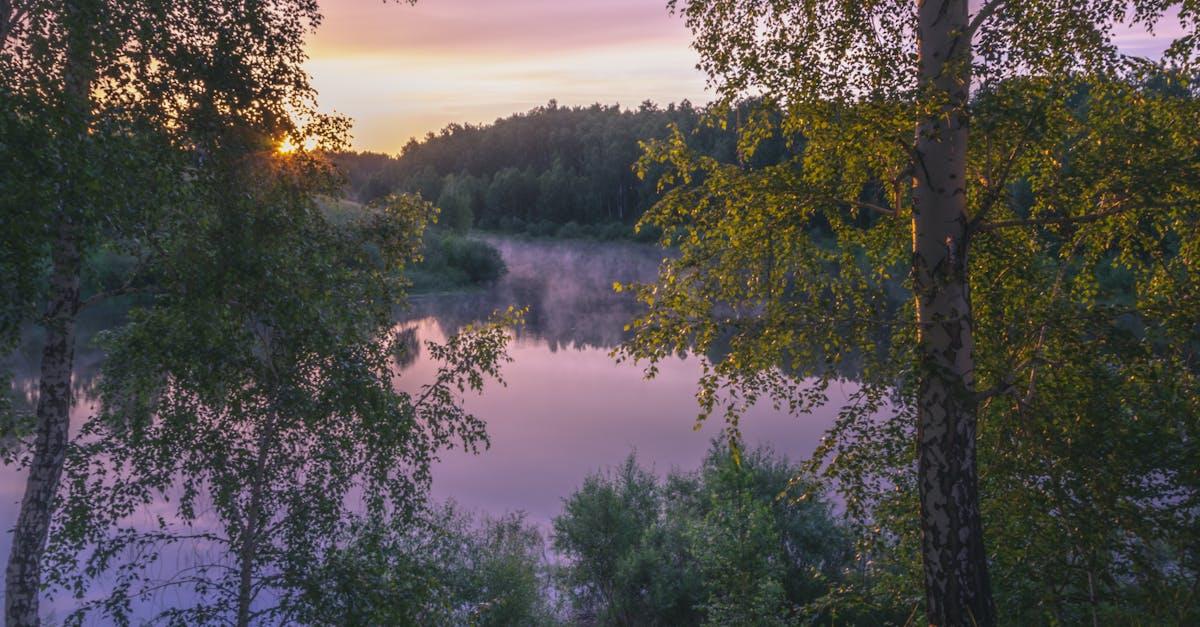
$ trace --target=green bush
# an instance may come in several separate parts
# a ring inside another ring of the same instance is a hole
[[[526,222],[519,217],[511,216],[502,216],[496,223],[501,232],[516,234],[523,234],[527,232],[528,226]]]
[[[304,590],[297,611],[303,623],[321,625],[546,625],[556,623],[556,611],[546,595],[548,566],[544,558],[545,543],[539,531],[519,514],[476,520],[450,504],[415,517],[396,516],[392,521],[364,520],[305,577]]]
[[[714,447],[697,473],[674,473],[662,482],[639,466],[632,455],[617,470],[588,477],[578,491],[566,500],[563,514],[554,520],[554,546],[568,561],[560,576],[565,595],[571,600],[577,621],[604,624],[778,624],[823,618],[820,602],[854,559],[849,536],[833,518],[829,506],[818,497],[799,500],[780,497],[792,487],[801,470],[766,448],[754,451],[735,464],[727,448]],[[812,488],[801,480],[799,488]]]
[[[554,223],[547,220],[539,220],[527,224],[526,232],[529,236],[542,238],[555,236],[559,228]]]
[[[633,236],[633,231],[631,227],[619,222],[612,222],[604,224],[597,225],[596,232],[597,239],[612,241],[629,238]]]
[[[566,239],[579,239],[585,236],[584,228],[572,221],[562,225],[558,230],[557,236]]]
[[[447,264],[451,267],[462,271],[471,283],[483,283],[493,281],[502,276],[506,269],[502,257],[497,249],[483,241],[458,237],[445,237],[442,243]]]
[[[506,272],[506,267],[498,250],[486,242],[443,231],[428,231],[424,239],[423,260],[409,270],[408,275],[415,291],[458,288],[484,284],[497,280]]]

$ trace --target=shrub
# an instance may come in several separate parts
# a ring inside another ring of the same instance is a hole
[[[438,289],[449,289],[482,284],[497,280],[506,272],[506,266],[498,250],[486,242],[443,231],[428,231],[424,241],[423,260],[410,269],[408,275],[415,291],[426,291]]]
[[[545,220],[540,220],[528,223],[526,230],[527,234],[533,237],[553,237],[557,232],[557,226],[552,222]]]
[[[572,221],[562,225],[558,230],[557,237],[568,239],[578,239],[584,237],[584,229],[577,223]]]
[[[628,238],[633,236],[633,231],[631,227],[619,222],[611,222],[605,224],[597,225],[596,230],[596,235],[598,239],[611,241]]]
[[[478,240],[452,236],[443,238],[442,244],[447,264],[450,268],[459,270],[464,273],[471,283],[482,283],[494,281],[504,274],[506,267],[498,250],[485,242]]]
[[[818,603],[854,558],[849,538],[820,497],[799,501],[779,497],[791,487],[812,488],[806,479],[793,484],[801,471],[768,449],[753,451],[735,465],[727,448],[713,447],[699,472],[674,473],[662,482],[640,467],[632,455],[616,470],[588,477],[580,489],[566,500],[563,513],[554,520],[554,546],[568,561],[559,578],[580,622],[607,624],[779,624],[819,616]]]
[[[519,514],[477,520],[449,504],[414,517],[396,516],[391,520],[364,520],[307,575],[298,614],[305,623],[323,625],[545,625],[556,623],[556,612],[546,593],[545,580],[548,566],[544,558],[545,543],[539,531]]]

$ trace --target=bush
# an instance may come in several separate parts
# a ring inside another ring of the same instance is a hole
[[[428,291],[438,289],[451,289],[483,284],[497,280],[506,272],[506,266],[498,250],[486,242],[440,231],[429,231],[426,235],[422,261],[409,270],[408,275],[415,291]]]
[[[565,503],[563,514],[554,520],[554,546],[568,561],[560,577],[566,595],[572,602],[578,621],[605,624],[777,624],[821,617],[816,605],[842,575],[854,556],[848,534],[834,521],[829,506],[817,497],[799,502],[781,497],[801,471],[766,448],[750,453],[737,465],[726,448],[714,446],[698,473],[674,473],[663,483],[639,466],[632,455],[617,471],[590,476]]]
[[[524,221],[518,217],[504,215],[496,223],[500,232],[513,233],[524,233],[527,227]],[[492,219],[491,214],[488,214],[490,220]]]
[[[572,221],[561,226],[558,230],[557,236],[561,238],[570,239],[579,239],[584,237],[584,229],[578,224]]]
[[[556,612],[549,602],[545,582],[548,566],[544,559],[544,541],[540,533],[519,514],[475,520],[450,504],[413,518],[399,516],[390,521],[364,520],[307,575],[298,613],[304,623],[322,625],[543,625],[556,623]]]
[[[532,237],[537,237],[542,238],[554,236],[557,232],[557,226],[552,222],[545,220],[539,220],[527,224],[526,233]]]
[[[610,241],[629,238],[633,236],[633,231],[631,227],[619,222],[611,222],[605,224],[597,225],[596,231],[596,235],[598,239]]]
[[[463,272],[471,283],[482,283],[494,281],[504,274],[506,267],[498,250],[485,242],[467,238],[450,236],[443,238],[442,243],[447,265]]]

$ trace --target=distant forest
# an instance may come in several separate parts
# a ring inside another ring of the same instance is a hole
[[[667,137],[672,123],[689,136],[690,146],[722,162],[737,160],[737,123],[754,107],[749,102],[721,114],[685,101],[662,108],[648,101],[633,109],[596,104],[586,107],[562,107],[552,100],[546,105],[484,125],[452,124],[419,140],[412,139],[397,157],[376,153],[343,153],[335,159],[348,178],[347,194],[351,199],[366,203],[393,192],[418,193],[442,209],[441,224],[460,230],[475,228],[542,235],[622,237],[632,233],[631,226],[658,200],[655,175],[640,180],[634,169],[641,154],[640,141]],[[755,166],[779,160],[785,143],[777,140],[755,154]]]

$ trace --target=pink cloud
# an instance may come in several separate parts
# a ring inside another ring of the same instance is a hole
[[[458,55],[493,55],[528,56],[575,49],[670,41],[686,46],[690,38],[680,19],[669,17],[663,0],[517,0],[501,2],[482,0],[422,0],[415,5],[374,3],[361,0],[338,0],[322,3],[327,20],[314,41],[314,51],[336,51],[340,54],[366,53],[371,54],[418,50],[427,53],[443,52]]]
[[[683,20],[668,13],[665,0],[419,0],[415,6],[397,0],[321,0],[325,21],[310,41],[310,69],[323,107],[355,118],[355,147],[394,153],[412,136],[421,136],[453,122],[483,123],[545,103],[552,98],[564,105],[586,105],[596,102],[634,106],[646,98],[662,104],[686,98],[701,104],[710,98]],[[1155,57],[1186,29],[1175,12],[1161,19],[1152,36],[1141,27],[1117,27],[1113,33],[1118,45],[1129,54]]]
[[[362,0],[327,0],[321,5],[327,19],[310,42],[310,70],[323,107],[349,115],[355,120],[354,145],[361,149],[395,152],[411,137],[439,129],[451,122],[483,123],[545,103],[552,98],[564,105],[586,105],[596,102],[634,106],[646,99],[664,103],[686,99],[705,103],[704,78],[695,68],[697,56],[690,48],[691,37],[681,19],[666,12],[665,0],[421,0],[416,4]]]

